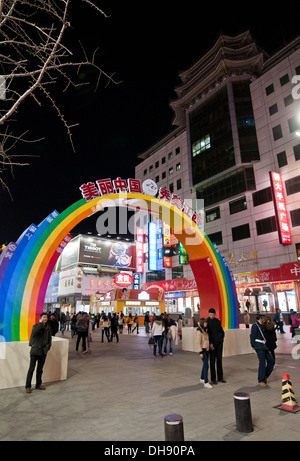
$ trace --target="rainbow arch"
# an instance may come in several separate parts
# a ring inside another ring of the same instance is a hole
[[[138,209],[146,204],[148,212],[158,216],[173,227],[175,235],[185,248],[188,254],[197,285],[201,302],[201,315],[205,315],[210,307],[215,307],[218,316],[222,323],[223,328],[228,329],[238,328],[238,306],[235,285],[232,279],[225,260],[221,257],[217,247],[213,245],[205,233],[200,230],[189,217],[165,201],[141,194],[120,194],[108,195],[88,201],[81,199],[66,209],[60,214],[55,210],[41,223],[37,226],[33,224],[20,236],[15,250],[11,255],[10,260],[0,281],[0,333],[5,341],[24,341],[29,339],[33,324],[37,322],[40,314],[43,310],[46,291],[51,274],[59,255],[69,239],[69,233],[76,225],[89,216],[106,207],[127,205]]]

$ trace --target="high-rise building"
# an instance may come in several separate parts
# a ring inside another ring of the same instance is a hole
[[[220,35],[211,49],[188,69],[180,74],[181,83],[175,90],[178,97],[170,103],[174,113],[175,130],[139,156],[141,161],[136,168],[136,178],[142,180],[149,178],[155,181],[159,187],[164,187],[199,206],[199,199],[204,200],[204,231],[219,248],[235,278],[241,310],[244,310],[246,301],[250,300],[251,310],[275,310],[278,306],[283,312],[298,307],[300,271],[300,165],[300,90],[300,36],[270,57],[258,46],[248,31],[234,37]],[[178,256],[172,256],[172,267],[153,276],[145,264],[146,282],[153,278],[171,280],[181,278],[192,281],[193,275],[188,265],[181,267]],[[180,305],[191,307],[195,310],[199,301],[195,292],[184,298]]]

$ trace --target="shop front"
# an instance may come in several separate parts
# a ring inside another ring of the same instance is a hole
[[[278,307],[283,313],[287,313],[292,309],[299,312],[300,288],[300,265],[298,262],[282,264],[279,268],[245,273],[234,274],[234,278],[237,290],[238,299],[241,313],[247,310],[251,313],[256,312],[267,312],[274,313]]]
[[[144,324],[144,317],[147,311],[151,315],[160,315],[161,312],[164,312],[165,302],[161,292],[156,289],[148,290],[118,289],[112,291],[105,296],[105,298],[99,294],[92,294],[90,297],[90,309],[92,313],[96,314],[104,312],[106,314],[111,313],[123,313],[126,319],[130,313],[133,317],[137,315],[139,318],[139,323],[140,325]]]

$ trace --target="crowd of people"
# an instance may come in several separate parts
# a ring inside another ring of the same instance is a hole
[[[130,314],[126,320],[123,313],[100,313],[96,315],[85,312],[80,312],[70,317],[69,313],[61,313],[59,317],[56,312],[41,314],[39,323],[33,326],[29,343],[31,348],[30,357],[30,364],[26,381],[26,392],[31,393],[31,382],[36,363],[37,369],[36,389],[45,389],[41,379],[46,356],[52,344],[52,338],[60,329],[62,336],[66,330],[71,329],[71,338],[76,337],[75,353],[79,353],[80,342],[82,353],[86,354],[91,351],[92,333],[96,328],[101,330],[101,342],[107,341],[112,343],[114,338],[119,342],[119,335],[125,333],[127,326],[127,335],[132,334],[135,330],[139,335],[139,317]],[[226,383],[223,374],[222,358],[223,352],[224,332],[221,322],[216,316],[216,309],[210,308],[208,318],[200,318],[196,332],[202,366],[200,377],[200,381],[206,389],[211,389],[220,382]],[[258,359],[258,384],[263,387],[267,386],[267,381],[275,366],[275,350],[277,346],[276,330],[284,334],[282,313],[278,308],[273,320],[270,315],[257,313],[255,323],[251,326],[250,339],[251,346],[256,352]],[[170,314],[151,315],[147,311],[144,317],[145,333],[151,335],[153,348],[153,356],[163,358],[166,354],[173,355],[173,346],[178,344],[182,337],[183,320],[180,314],[176,322]],[[288,320],[293,338],[300,323],[297,313],[291,310]],[[250,328],[250,318],[247,310],[244,317],[246,328]],[[208,378],[209,368],[211,378],[210,383]]]

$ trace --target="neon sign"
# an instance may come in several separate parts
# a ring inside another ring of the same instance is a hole
[[[276,172],[269,172],[272,194],[274,204],[276,221],[280,244],[287,245],[292,243],[291,238],[291,233],[288,218],[288,212],[287,212],[283,186],[281,174]]]
[[[120,274],[116,274],[114,281],[116,284],[117,285],[121,287],[127,287],[133,284],[133,276],[127,273],[118,273]]]
[[[153,270],[153,271],[157,270],[157,242],[156,227],[156,223],[149,223],[148,226],[148,241],[149,251],[148,266],[149,270]]]
[[[143,228],[137,228],[136,231],[136,273],[143,273],[143,249],[144,233]]]

